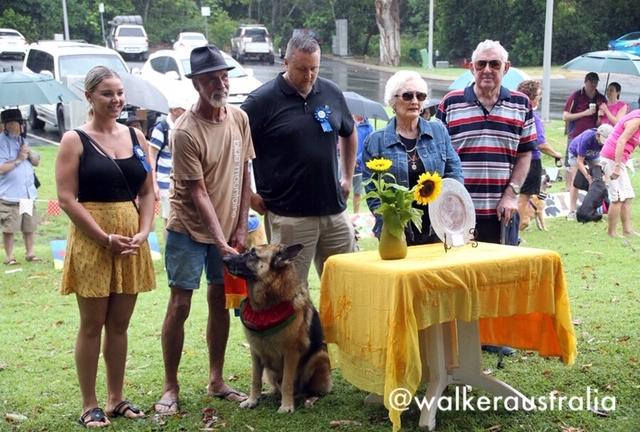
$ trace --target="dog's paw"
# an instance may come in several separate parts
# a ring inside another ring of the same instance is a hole
[[[249,398],[239,404],[239,407],[242,409],[251,409],[257,406],[258,402],[257,400],[251,399]]]
[[[294,411],[295,410],[293,405],[284,405],[284,404],[280,406],[277,412],[282,414],[283,413],[293,413]]]

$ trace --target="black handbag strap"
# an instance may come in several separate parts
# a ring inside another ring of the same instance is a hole
[[[140,214],[140,212],[134,196],[129,185],[129,183],[126,176],[120,167],[117,163],[114,158],[109,155],[100,144],[84,131],[80,129],[74,129],[78,134],[84,137],[101,153],[106,157],[113,162],[114,166],[116,167],[122,178],[126,187],[129,197],[135,208],[138,214]],[[133,129],[134,128],[129,127],[130,132],[132,141],[132,146],[135,146],[137,143],[137,138]]]

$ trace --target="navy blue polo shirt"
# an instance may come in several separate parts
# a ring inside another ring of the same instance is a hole
[[[341,90],[331,81],[318,77],[309,95],[305,99],[284,79],[282,74],[252,92],[240,107],[248,114],[256,157],[253,161],[257,192],[262,196],[269,211],[279,215],[298,217],[331,215],[345,211],[346,203],[342,196],[338,175],[338,159],[337,150],[338,136],[349,137],[353,131],[354,123]],[[331,111],[328,118],[332,128],[332,132],[324,132],[320,122],[313,116],[319,108]]]

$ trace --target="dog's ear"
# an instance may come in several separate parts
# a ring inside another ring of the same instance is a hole
[[[302,244],[295,244],[290,246],[282,246],[277,254],[273,258],[272,265],[277,268],[283,267],[291,263],[292,261],[304,247]]]

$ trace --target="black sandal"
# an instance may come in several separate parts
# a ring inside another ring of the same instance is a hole
[[[142,411],[138,407],[134,405],[129,401],[123,400],[114,407],[113,410],[107,414],[111,417],[119,417],[136,418],[134,417],[127,417],[126,414],[127,411],[130,411],[134,414],[138,414]]]
[[[86,428],[90,427],[87,425],[92,422],[104,423],[104,426],[107,426],[108,425],[106,416],[103,410],[99,407],[95,407],[86,411],[86,412],[82,414],[78,420],[79,424]],[[103,426],[94,426],[97,427],[103,427]]]

